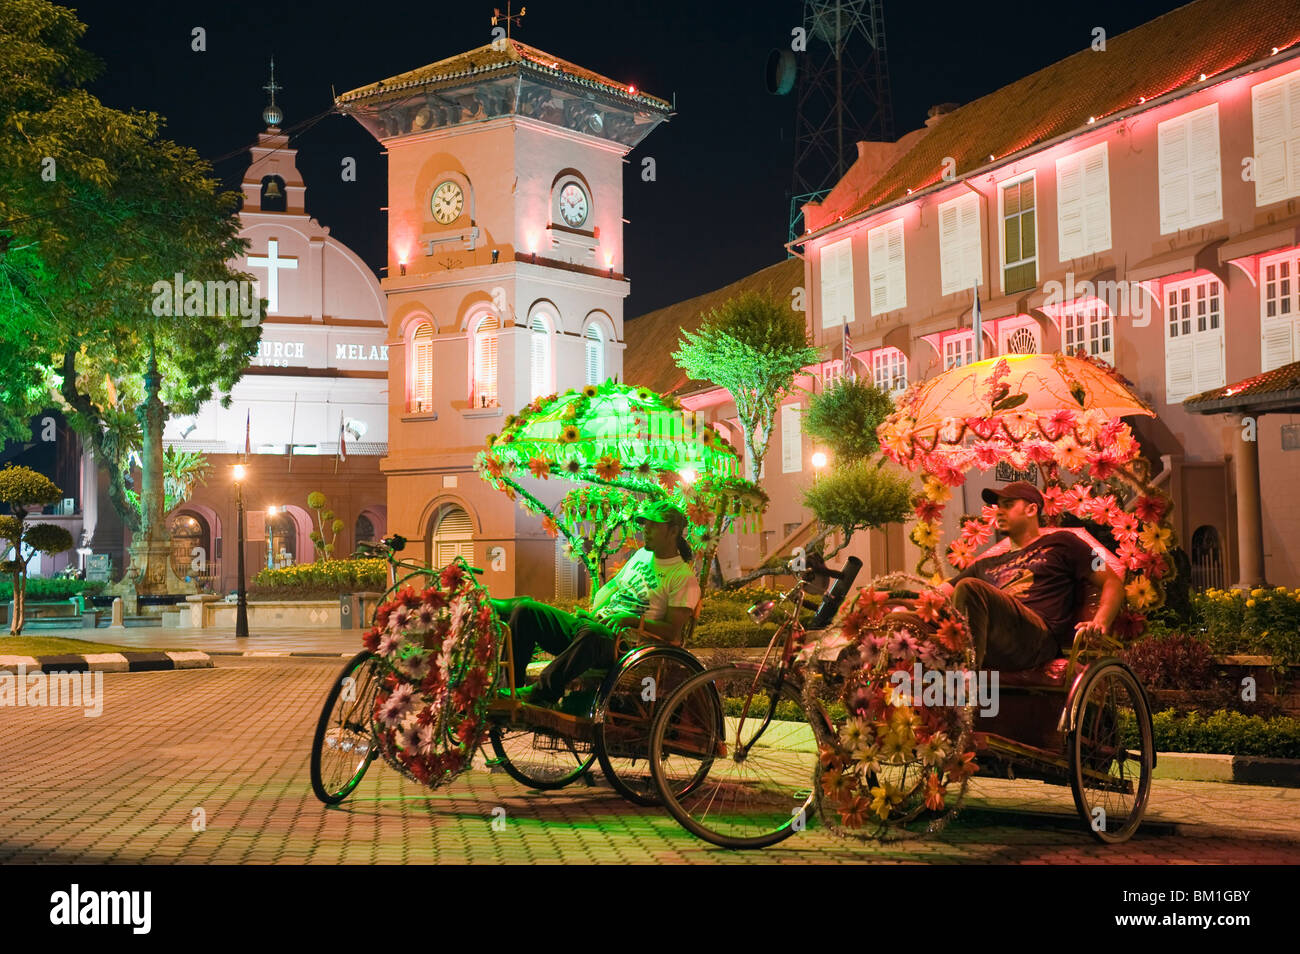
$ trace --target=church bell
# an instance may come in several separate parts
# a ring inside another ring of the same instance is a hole
[[[278,180],[272,179],[267,186],[265,194],[265,198],[272,199],[279,199],[283,197],[282,193],[279,186]]]

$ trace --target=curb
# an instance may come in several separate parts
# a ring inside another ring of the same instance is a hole
[[[1295,788],[1300,788],[1300,759],[1277,758],[1220,754],[1159,752],[1152,778],[1161,779],[1238,783]]]
[[[297,651],[248,651],[226,650],[206,650],[207,654],[211,656],[230,657],[279,658],[291,657],[310,658],[348,659],[355,656],[357,651],[350,651],[341,653]]]
[[[10,655],[0,655],[0,671],[17,672],[19,668],[28,673],[40,672],[55,673],[99,671],[104,672],[128,672],[171,671],[187,669],[212,668],[213,662],[207,653],[194,651],[135,651],[124,653],[102,653],[50,655],[37,657]]]

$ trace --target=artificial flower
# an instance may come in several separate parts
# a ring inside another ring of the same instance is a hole
[[[1148,523],[1143,529],[1139,537],[1142,547],[1149,552],[1157,554],[1162,554],[1168,551],[1172,536],[1171,528],[1152,523]]]
[[[944,799],[946,792],[946,787],[941,784],[938,773],[932,772],[927,775],[926,782],[924,803],[927,809],[934,811],[941,811],[944,807]]]
[[[1145,609],[1155,602],[1157,598],[1157,593],[1153,584],[1148,578],[1142,575],[1138,575],[1124,587],[1129,604],[1139,611]]]
[[[551,463],[547,458],[539,456],[534,456],[528,461],[528,466],[534,477],[542,479],[549,479]]]
[[[622,465],[620,461],[612,455],[604,455],[597,461],[594,469],[597,476],[604,480],[612,481],[622,472]]]
[[[892,809],[900,803],[903,797],[902,793],[886,780],[883,784],[869,789],[872,798],[871,809],[882,820],[888,819]]]

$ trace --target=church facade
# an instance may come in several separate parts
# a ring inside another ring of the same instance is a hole
[[[484,580],[494,594],[528,593],[542,598],[577,591],[578,567],[563,557],[540,523],[478,477],[473,458],[508,415],[538,397],[622,376],[623,306],[630,285],[624,273],[622,191],[623,157],[671,113],[669,103],[505,37],[487,46],[340,95],[335,107],[359,121],[385,148],[389,163],[388,266],[385,280],[388,361],[388,451],[381,464],[387,487],[389,529],[412,540],[409,555],[441,565],[459,554],[487,570]],[[553,503],[563,491],[552,481],[535,488],[542,499]]]

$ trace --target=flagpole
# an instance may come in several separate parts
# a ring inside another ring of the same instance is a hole
[[[336,453],[334,473],[337,474],[338,468],[342,437],[343,419],[342,411],[340,411],[340,424],[338,436],[338,440],[336,443]]]
[[[292,473],[292,467],[294,444],[294,435],[296,420],[296,411],[297,393],[295,392],[291,417],[291,432],[288,450],[289,459],[288,462],[288,472]]]
[[[980,361],[982,357],[982,318],[978,293],[978,285],[973,286],[974,294],[974,301],[972,317],[973,337],[973,361]]]

